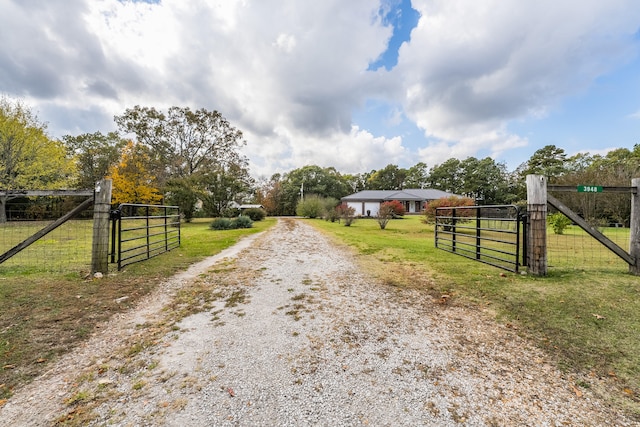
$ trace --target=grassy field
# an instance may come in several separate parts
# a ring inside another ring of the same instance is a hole
[[[450,295],[450,302],[489,310],[499,321],[511,324],[549,354],[561,369],[585,373],[587,378],[607,378],[613,386],[604,392],[607,398],[639,416],[640,376],[640,278],[627,274],[626,263],[618,263],[616,268],[611,268],[608,260],[583,263],[583,259],[594,258],[585,245],[571,248],[572,261],[567,260],[564,268],[560,265],[550,269],[547,277],[538,277],[511,273],[434,248],[433,226],[422,224],[419,217],[407,217],[391,221],[385,230],[380,230],[376,220],[358,220],[350,227],[320,220],[309,220],[309,223],[355,249],[364,266],[392,286],[421,289],[437,298],[444,294]],[[573,229],[563,237],[566,246],[573,235],[582,233]],[[549,256],[567,255],[570,250],[564,247]],[[587,388],[595,385],[587,381],[580,381],[580,386]]]
[[[191,223],[182,224],[182,247],[147,261],[131,265],[120,272],[114,272],[101,279],[85,279],[78,270],[71,270],[67,273],[53,274],[32,269],[24,269],[14,265],[0,270],[0,360],[0,405],[10,396],[14,387],[30,380],[47,369],[48,364],[92,334],[97,323],[104,321],[114,314],[133,307],[139,299],[150,292],[165,278],[201,259],[219,252],[237,242],[242,236],[262,231],[276,223],[274,218],[254,223],[251,229],[216,231],[209,229],[210,220],[195,220]],[[118,303],[117,298],[128,297],[125,301]]]

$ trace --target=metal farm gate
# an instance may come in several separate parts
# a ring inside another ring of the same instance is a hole
[[[180,216],[179,207],[173,206],[134,204],[120,204],[117,209],[111,211],[111,240],[110,263],[116,263],[120,271],[124,266],[149,259],[180,246]]]
[[[513,205],[494,205],[492,206],[476,206],[442,207],[436,209],[435,240],[435,246],[440,249],[500,268],[514,272],[519,272],[521,266],[526,265],[526,244],[524,236],[526,236],[526,215],[522,213],[518,207]]]

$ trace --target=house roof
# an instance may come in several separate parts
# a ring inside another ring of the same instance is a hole
[[[343,197],[342,200],[347,201],[386,201],[390,200],[411,201],[435,200],[444,197],[454,196],[454,194],[439,190],[433,189],[406,189],[402,190],[365,190]]]

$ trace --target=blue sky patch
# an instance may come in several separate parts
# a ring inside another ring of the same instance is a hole
[[[411,31],[415,28],[419,20],[420,16],[419,12],[412,8],[411,4],[411,0],[389,0],[384,2],[379,11],[382,21],[385,26],[393,26],[393,31],[392,36],[389,41],[386,51],[375,61],[369,65],[368,70],[374,71],[384,66],[386,70],[390,70],[397,64],[398,58],[398,51],[402,43],[410,40]]]

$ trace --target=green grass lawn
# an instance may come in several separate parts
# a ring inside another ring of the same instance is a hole
[[[101,279],[87,279],[74,269],[56,274],[49,271],[11,267],[0,268],[0,363],[0,405],[11,395],[14,387],[30,380],[47,369],[48,364],[72,348],[80,341],[91,335],[97,323],[108,320],[113,314],[132,308],[144,296],[150,292],[164,279],[194,263],[233,245],[244,236],[265,230],[275,224],[276,219],[269,218],[255,223],[251,229],[217,231],[209,229],[210,219],[199,219],[181,226],[182,242],[181,247],[146,261],[130,265],[118,273],[114,265],[110,265],[110,274]],[[117,298],[128,297],[125,301],[118,303]],[[34,225],[34,230],[41,228]]]
[[[546,278],[511,273],[435,248],[433,226],[421,223],[420,216],[391,221],[385,230],[380,230],[376,220],[365,219],[359,220],[349,227],[320,220],[309,220],[309,223],[355,249],[365,266],[391,285],[421,289],[436,296],[446,294],[452,296],[453,303],[468,304],[472,307],[491,309],[498,321],[518,325],[519,330],[554,358],[560,368],[618,380],[609,398],[639,414],[640,370],[640,277],[630,275],[624,262],[609,266],[608,261],[582,262],[593,258],[592,249],[582,244],[569,248],[570,236],[581,232],[572,229],[565,238],[565,246],[549,256],[571,256],[573,260],[564,261],[566,269],[561,265],[550,269]],[[582,387],[590,387],[589,382],[582,382]]]

